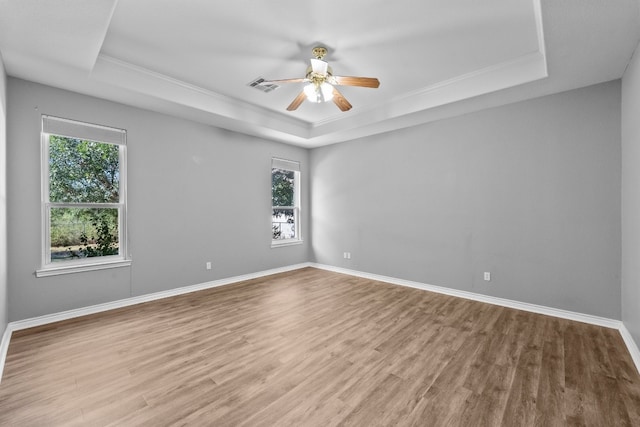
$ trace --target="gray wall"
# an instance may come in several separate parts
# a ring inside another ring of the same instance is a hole
[[[621,319],[621,135],[621,85],[617,81],[470,114],[399,131],[309,151],[12,78],[8,82],[8,202],[9,320],[16,320],[312,260],[321,263],[612,318]],[[42,278],[33,276],[40,261],[40,114],[49,114],[128,129],[129,230],[133,267]],[[270,249],[269,216],[269,172],[271,156],[301,160],[303,171],[303,221],[304,245]],[[492,271],[492,282],[482,281],[483,271]],[[204,270],[205,261],[213,261],[213,271]],[[341,258],[344,251],[352,252],[351,261]]]
[[[6,153],[6,128],[7,118],[6,109],[7,105],[6,98],[6,75],[1,54],[0,56],[0,340],[4,333],[8,322],[8,300],[7,277],[7,266],[8,262],[7,253],[7,198]]]
[[[620,168],[620,81],[616,81],[509,105],[390,133],[316,149],[311,152],[313,249],[316,262],[600,316],[621,319],[620,268],[621,257]],[[491,271],[492,281],[483,282],[483,271]],[[345,251],[351,252],[351,260],[342,259]]]
[[[622,320],[638,345],[640,345],[640,120],[640,49],[637,49],[622,79]]]
[[[308,150],[268,141],[13,78],[8,78],[8,219],[9,301],[9,320],[13,321],[114,300],[305,262],[309,257],[308,182]],[[128,180],[129,247],[133,260],[131,267],[39,278],[33,276],[40,263],[40,143],[41,113],[127,129],[128,143]],[[301,245],[271,248],[270,209],[270,169],[272,156],[301,161],[303,188],[303,236],[308,239]],[[207,260],[213,263],[213,270],[205,270]]]

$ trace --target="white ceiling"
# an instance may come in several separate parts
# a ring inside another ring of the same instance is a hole
[[[314,147],[401,128],[479,109],[620,78],[640,37],[639,0],[432,0],[420,2],[413,0],[374,0],[306,2],[295,0],[214,2],[205,0],[92,0],[0,0],[0,51],[9,75],[199,121],[207,124],[306,147]],[[304,77],[313,46],[327,46],[327,60],[336,75],[378,77],[381,88],[340,87],[354,108],[342,113],[333,103],[313,104],[306,102],[294,113],[284,110],[301,89],[302,84],[286,84],[267,94],[246,85],[258,76],[274,79]]]

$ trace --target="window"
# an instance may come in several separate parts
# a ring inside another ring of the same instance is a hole
[[[43,115],[42,120],[42,266],[36,273],[38,277],[57,274],[130,265],[126,248],[126,131]]]
[[[300,233],[300,166],[298,162],[274,158],[272,164],[272,246],[277,246],[298,243],[302,241]]]

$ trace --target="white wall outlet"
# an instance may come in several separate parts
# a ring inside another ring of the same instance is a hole
[[[346,259],[351,259],[351,253],[349,252],[344,252],[343,254],[343,258]]]
[[[484,280],[486,281],[490,281],[491,279],[491,273],[489,272],[484,272]]]
[[[210,262],[206,262],[206,268],[207,270],[211,270],[212,266],[212,263]]]

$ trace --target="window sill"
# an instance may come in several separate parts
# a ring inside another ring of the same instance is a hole
[[[285,240],[273,240],[271,246],[271,248],[281,247],[288,246],[299,245],[303,243],[303,240],[299,239],[289,239]]]
[[[35,271],[36,277],[44,277],[90,271],[130,266],[132,262],[131,260],[117,260],[113,261],[106,261],[93,263],[58,266],[39,269]]]

